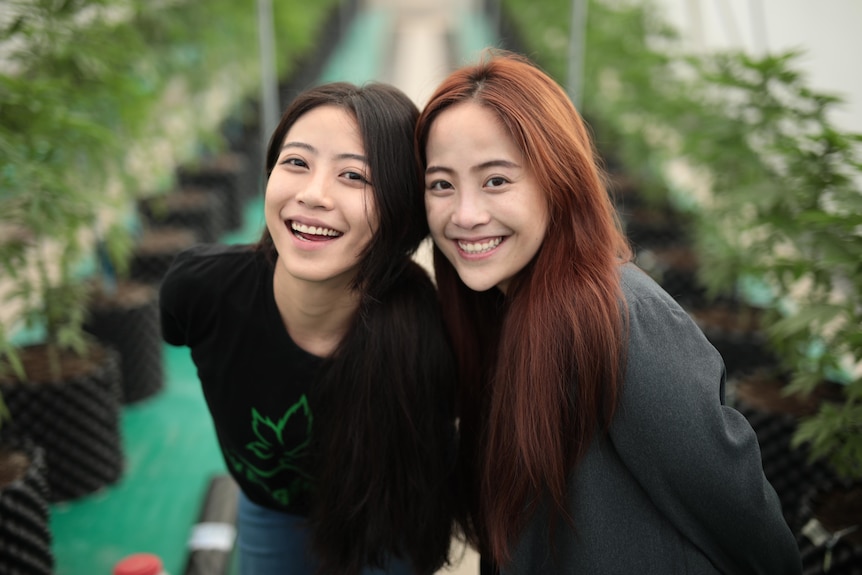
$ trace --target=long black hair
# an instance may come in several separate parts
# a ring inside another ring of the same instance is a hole
[[[418,574],[432,574],[448,563],[455,503],[453,494],[455,363],[442,320],[436,291],[427,273],[410,258],[428,233],[421,178],[413,154],[413,130],[419,111],[403,92],[387,84],[371,83],[362,87],[340,82],[315,87],[299,95],[286,110],[271,139],[266,159],[267,175],[273,169],[286,134],[299,117],[318,106],[335,105],[347,111],[356,119],[372,176],[379,228],[361,255],[359,269],[351,287],[361,295],[359,307],[344,338],[330,358],[311,395],[315,410],[312,463],[315,480],[315,494],[309,519],[313,548],[321,561],[321,573],[355,574],[367,565],[382,567],[395,555],[409,560]],[[267,231],[257,246],[276,260],[275,247]]]

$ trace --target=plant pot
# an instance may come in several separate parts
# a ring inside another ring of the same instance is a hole
[[[833,575],[862,575],[862,483],[843,482],[812,488],[803,499],[800,514],[803,525],[797,538],[803,563],[803,574],[808,575],[826,573]]]
[[[159,284],[176,256],[182,251],[191,247],[200,241],[193,229],[182,227],[165,227],[146,229],[138,240],[133,252],[129,275],[132,280],[144,283]]]
[[[222,218],[222,230],[231,231],[241,228],[243,221],[243,208],[245,197],[242,187],[245,183],[243,179],[245,175],[247,161],[240,153],[229,152],[214,156],[208,157],[193,165],[183,166],[177,170],[178,179],[182,187],[189,187],[206,190],[215,195],[219,204],[218,211]]]
[[[186,186],[166,194],[143,199],[139,203],[139,209],[145,220],[151,228],[168,227],[184,227],[193,230],[201,242],[209,243],[216,242],[223,232],[222,222],[226,219],[219,212],[220,207],[216,196],[204,189]]]
[[[52,574],[54,566],[54,556],[51,548],[52,536],[50,529],[49,490],[46,475],[45,451],[28,438],[4,436],[0,444],[0,569],[3,573]]]
[[[118,282],[115,292],[109,294],[94,285],[85,330],[120,353],[121,363],[122,403],[129,404],[151,397],[164,388],[164,365],[157,289],[153,284],[128,281]]]
[[[633,208],[621,210],[620,214],[624,229],[627,237],[635,249],[652,248],[670,245],[687,243],[688,239],[687,224],[682,216],[669,206],[661,206],[641,205]]]
[[[646,204],[639,189],[637,181],[620,167],[616,167],[608,160],[609,164],[607,178],[607,188],[615,207],[621,214],[634,213],[635,210],[645,208]]]
[[[9,426],[12,433],[28,436],[45,450],[50,501],[56,502],[76,499],[117,481],[122,474],[124,463],[119,423],[120,405],[120,386],[119,355],[114,349],[92,342],[86,357],[79,357],[70,353],[63,353],[60,358],[63,377],[59,381],[50,375],[46,345],[33,345],[22,348],[19,354],[29,378],[24,382],[8,377],[0,378],[0,388],[12,416]]]
[[[708,305],[704,303],[686,308],[689,314],[710,342],[721,354],[725,364],[728,378],[734,378],[761,369],[771,369],[777,366],[778,361],[770,346],[767,336],[761,327],[762,309],[738,302],[717,300]]]
[[[797,395],[787,396],[783,393],[787,379],[769,370],[762,370],[747,375],[733,382],[731,391],[732,403],[747,419],[756,433],[761,450],[764,473],[777,492],[787,523],[796,534],[801,528],[800,508],[803,498],[813,489],[833,484],[837,481],[834,471],[823,461],[809,462],[809,454],[806,446],[792,447],[792,440],[801,417],[816,413],[823,401],[842,401],[842,390],[840,385],[828,382],[822,383],[813,393],[806,397]]]

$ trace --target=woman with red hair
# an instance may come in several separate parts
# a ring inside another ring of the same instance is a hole
[[[436,280],[461,368],[460,453],[466,512],[463,526],[472,542],[507,575],[726,573],[800,574],[801,563],[795,540],[783,517],[777,496],[763,473],[756,435],[742,414],[724,404],[725,371],[722,359],[685,311],[631,261],[632,255],[603,182],[587,128],[561,87],[530,61],[514,54],[501,53],[453,72],[437,89],[419,118],[416,134],[417,155],[425,177],[425,205],[433,239]]]

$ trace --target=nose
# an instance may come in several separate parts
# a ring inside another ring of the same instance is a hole
[[[324,174],[320,174],[305,181],[305,185],[300,188],[296,195],[296,200],[307,207],[328,209],[332,209],[332,200],[330,187],[331,183],[325,179]]]
[[[454,224],[463,229],[472,229],[482,225],[487,224],[490,220],[490,213],[487,208],[485,200],[481,192],[469,191],[463,192],[456,194],[456,199],[454,208],[451,219]]]

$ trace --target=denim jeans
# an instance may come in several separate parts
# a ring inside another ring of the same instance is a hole
[[[303,517],[283,513],[260,506],[251,501],[240,491],[238,513],[238,555],[239,575],[314,575],[317,563],[310,550],[309,533],[305,526]],[[413,575],[407,562],[399,560],[392,560],[388,570],[370,569],[363,570],[363,575]]]

